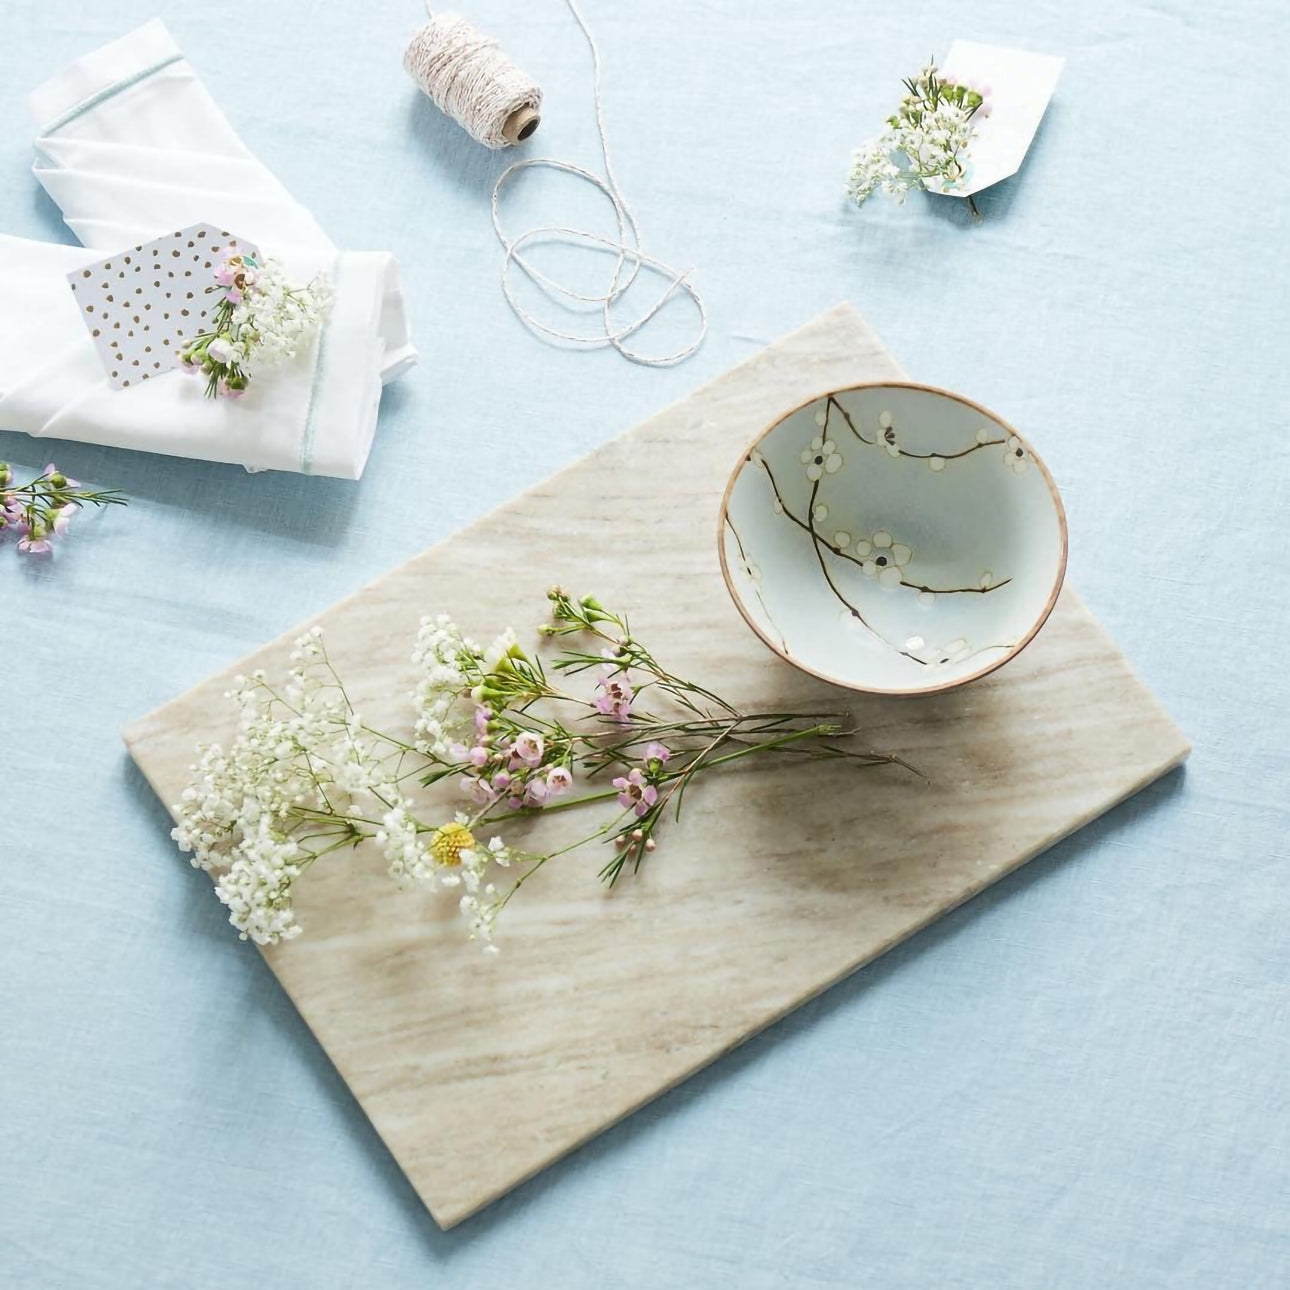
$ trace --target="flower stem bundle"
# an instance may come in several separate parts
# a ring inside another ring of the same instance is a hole
[[[371,843],[400,883],[454,893],[469,936],[491,949],[495,920],[524,884],[549,861],[599,842],[607,850],[598,874],[610,886],[656,851],[665,823],[679,821],[687,792],[701,776],[744,759],[844,760],[866,766],[905,765],[898,757],[853,749],[844,742],[855,733],[840,714],[741,711],[706,687],[671,673],[633,633],[625,616],[556,588],[549,593],[551,619],[538,630],[549,642],[543,651],[526,651],[510,629],[480,649],[446,616],[423,619],[412,658],[418,672],[410,730],[400,734],[372,729],[355,710],[317,627],[296,642],[286,683],[276,688],[263,672],[239,680],[231,697],[240,709],[239,731],[228,749],[206,746],[176,812],[175,839],[198,867],[220,871],[216,888],[242,938],[270,944],[299,935],[292,902],[293,884],[320,858]],[[507,840],[529,817],[600,806],[596,824],[571,844],[543,852],[527,851]],[[463,809],[447,812],[429,804],[443,786],[456,788]]]

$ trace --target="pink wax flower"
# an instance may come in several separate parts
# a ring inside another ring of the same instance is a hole
[[[214,273],[215,280],[218,285],[228,290],[229,299],[235,303],[240,303],[247,289],[257,278],[254,270],[241,255],[230,257],[218,266]]]
[[[524,794],[524,805],[540,808],[546,804],[549,796],[549,790],[545,781],[538,779],[533,779],[527,783]]]
[[[628,775],[615,778],[612,782],[613,787],[619,790],[618,801],[626,808],[633,809],[638,817],[644,817],[659,799],[657,789],[645,779],[643,772],[638,768],[633,768]]]
[[[463,779],[463,787],[469,797],[479,806],[490,806],[497,800],[498,795],[488,783],[480,777],[474,776]]]
[[[18,551],[25,554],[42,554],[52,552],[53,548],[52,544],[48,539],[47,532],[43,526],[39,524],[32,526],[24,524],[23,528],[27,534],[18,542]]]
[[[453,741],[448,744],[447,752],[451,760],[457,762],[465,762],[468,758],[470,751],[464,743],[460,741]]]
[[[62,538],[67,534],[71,520],[76,514],[79,508],[76,504],[70,503],[59,509],[54,520],[54,534]]]
[[[609,716],[618,721],[627,721],[630,717],[634,692],[626,673],[607,667],[596,686],[601,692],[595,703],[596,710],[603,715]]]
[[[477,745],[471,748],[468,755],[468,759],[474,766],[482,768],[489,760],[489,750],[485,747],[481,745]]]
[[[571,790],[573,783],[573,777],[571,772],[566,766],[555,766],[548,771],[546,783],[550,797],[560,796]]]
[[[488,708],[481,705],[476,707],[475,712],[475,723],[477,733],[481,739],[487,732],[488,723],[492,720],[493,714]]]
[[[526,731],[520,733],[516,738],[512,747],[512,755],[521,763],[528,766],[536,766],[541,762],[545,749],[544,739],[541,734]]]
[[[513,781],[513,776],[508,772],[504,770],[499,772],[493,777],[492,784],[494,789],[500,793],[510,787]]]
[[[666,764],[670,759],[670,750],[660,743],[651,741],[646,747],[644,753],[644,760],[647,764],[652,761],[656,761]]]

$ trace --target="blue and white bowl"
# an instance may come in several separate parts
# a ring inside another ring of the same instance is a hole
[[[921,385],[883,382],[830,392],[782,417],[759,437],[737,465],[720,508],[719,550],[725,583],[750,628],[775,652],[804,671],[850,689],[896,696],[940,692],[982,676],[1013,658],[1038,632],[1056,603],[1067,563],[1067,527],[1061,499],[1048,471],[1019,433],[991,412],[955,394]]]

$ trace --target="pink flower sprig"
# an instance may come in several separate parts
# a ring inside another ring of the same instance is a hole
[[[543,635],[561,640],[554,650],[528,652],[509,628],[484,649],[474,644],[446,614],[422,619],[411,661],[417,669],[412,732],[383,733],[362,720],[316,628],[296,640],[285,685],[270,684],[262,671],[239,680],[229,698],[240,707],[239,733],[228,748],[212,745],[200,751],[190,789],[176,809],[176,838],[200,867],[224,869],[216,890],[243,936],[267,944],[300,934],[291,903],[292,886],[324,858],[370,842],[399,884],[450,894],[472,938],[488,947],[501,910],[546,863],[596,842],[612,849],[598,876],[611,887],[629,864],[634,873],[656,848],[660,829],[680,823],[684,795],[699,778],[750,757],[800,761],[844,759],[863,766],[904,765],[898,757],[845,748],[837,741],[855,733],[842,715],[743,711],[666,669],[629,630],[625,617],[605,609],[592,596],[575,600],[559,589],[550,593],[553,616]],[[598,806],[596,827],[564,845],[528,843],[552,835],[551,815]],[[566,682],[596,668],[595,681]],[[534,829],[516,845],[509,831]]]
[[[73,520],[85,504],[100,507],[128,504],[127,497],[115,490],[88,490],[49,463],[41,474],[24,485],[16,485],[11,466],[0,462],[0,538],[9,533],[18,535],[17,552],[27,555],[51,554],[56,539],[65,538]]]
[[[657,786],[649,781],[640,767],[633,767],[627,775],[614,778],[612,784],[618,791],[618,802],[626,808],[633,811],[638,818],[646,816],[657,803],[659,796]]]
[[[602,715],[619,722],[627,721],[631,715],[634,691],[626,672],[616,666],[607,666],[603,669],[603,673],[597,684],[598,696],[595,701],[595,709]]]
[[[634,869],[657,847],[656,836],[666,816],[677,816],[689,784],[710,769],[751,755],[787,752],[819,759],[843,757],[878,766],[899,759],[841,748],[830,741],[848,733],[844,719],[797,713],[744,713],[706,687],[668,671],[632,631],[626,619],[591,596],[576,598],[556,587],[547,594],[553,613],[539,634],[560,641],[559,651],[546,661],[525,651],[512,631],[504,632],[486,652],[471,646],[448,619],[425,620],[419,658],[428,659],[444,683],[426,687],[420,730],[439,733],[441,750],[429,753],[436,764],[421,781],[427,786],[455,776],[474,807],[465,824],[475,831],[514,819],[613,800],[622,813],[557,855],[606,837],[615,850],[600,876],[612,886],[628,863]],[[444,721],[458,702],[473,704],[469,736],[445,737],[443,731],[468,725],[464,716]],[[561,688],[555,678],[573,678],[595,673],[591,691]],[[552,856],[529,853],[534,869]],[[578,636],[593,638],[589,648]]]
[[[332,299],[331,285],[322,274],[303,287],[290,283],[280,262],[248,253],[231,255],[214,269],[214,284],[206,289],[220,297],[210,316],[209,329],[195,337],[181,353],[181,371],[204,376],[207,397],[240,398],[246,391],[252,374],[294,358],[307,349],[328,318]]]

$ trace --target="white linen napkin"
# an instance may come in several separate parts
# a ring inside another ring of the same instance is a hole
[[[119,391],[111,387],[65,274],[101,259],[102,252],[0,235],[0,279],[6,290],[0,312],[0,427],[30,434],[242,465],[250,469],[274,469],[358,479],[366,462],[375,430],[385,349],[379,324],[393,262],[387,254],[343,253],[328,264],[336,292],[331,318],[312,352],[250,380],[243,398],[206,398],[203,379],[175,371]],[[308,279],[319,265],[317,254],[290,250],[281,257],[294,278]]]
[[[35,172],[87,249],[71,248],[0,236],[0,274],[13,304],[0,310],[0,428],[210,460],[352,478],[360,476],[370,448],[382,385],[415,364],[395,259],[384,253],[339,253],[313,218],[245,147],[180,53],[162,22],[155,21],[77,61],[30,95],[32,113],[40,123]],[[257,377],[240,400],[206,399],[199,381],[175,372],[121,392],[110,388],[64,277],[67,272],[106,254],[203,220],[226,226],[285,263],[291,276],[305,281],[321,268],[329,273],[336,293],[331,319],[311,353]]]

